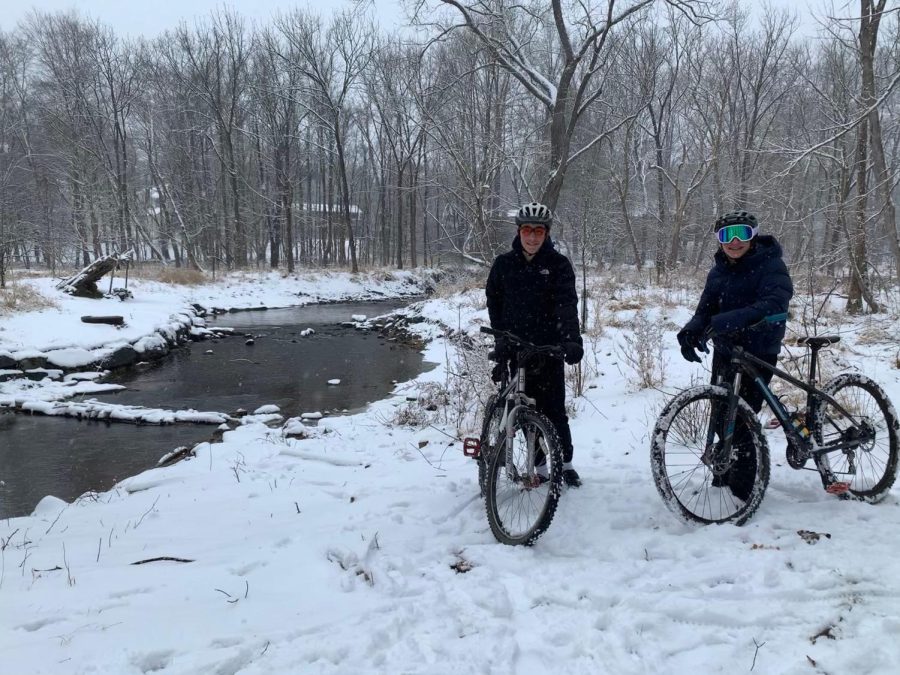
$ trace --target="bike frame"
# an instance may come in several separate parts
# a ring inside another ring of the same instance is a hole
[[[501,402],[504,407],[499,426],[505,430],[504,458],[508,474],[516,471],[513,459],[514,440],[513,433],[515,418],[523,407],[536,408],[536,400],[525,393],[526,379],[526,366],[532,358],[542,354],[552,355],[562,359],[561,347],[557,345],[534,345],[506,331],[498,330],[482,326],[479,331],[498,337],[506,338],[516,346],[516,373],[507,381],[507,374],[505,370],[501,379],[497,404]],[[533,476],[535,467],[536,433],[528,432],[526,439],[527,454],[525,468],[526,476]]]
[[[856,448],[860,445],[860,439],[848,442],[839,442],[820,447],[813,435],[804,436],[793,426],[791,415],[763,380],[758,369],[763,369],[807,392],[805,415],[807,423],[815,417],[822,399],[832,405],[856,425],[860,424],[858,420],[831,396],[815,387],[819,347],[811,347],[809,377],[805,382],[752,355],[739,346],[731,347],[730,363],[737,367],[728,394],[727,413],[725,419],[725,431],[721,452],[717,454],[716,468],[726,471],[731,453],[741,380],[744,373],[751,378],[774,413],[790,442],[801,448],[810,457],[818,457],[831,452]],[[707,435],[707,449],[713,447],[718,415],[712,414]]]
[[[500,422],[500,426],[505,429],[505,445],[504,450],[507,469],[513,468],[512,462],[514,421],[519,410],[525,407],[534,407],[536,403],[535,399],[525,394],[526,373],[525,364],[533,354],[528,350],[524,350],[517,355],[517,365],[516,374],[505,383],[501,382],[501,392],[498,396],[498,405],[502,400],[503,412]],[[529,476],[534,470],[535,440],[532,433],[527,440],[528,454],[526,468]]]

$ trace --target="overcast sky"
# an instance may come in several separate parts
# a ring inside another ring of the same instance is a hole
[[[352,0],[312,0],[297,2],[286,0],[233,0],[224,3],[219,0],[0,0],[0,30],[9,31],[33,8],[51,12],[76,9],[86,16],[99,19],[112,27],[121,35],[152,37],[166,29],[175,27],[182,20],[192,23],[195,18],[206,16],[218,7],[225,5],[236,8],[243,17],[266,23],[275,12],[297,6],[308,6],[324,16],[335,8],[345,7]],[[801,22],[799,33],[814,36],[816,28],[811,14],[821,15],[823,10],[807,8],[821,8],[826,0],[768,0],[769,5],[794,11],[799,15]],[[399,0],[369,0],[377,6],[376,16],[384,27],[406,23]],[[763,5],[763,0],[744,0],[743,4],[758,13]],[[846,0],[833,0],[839,12],[847,15]],[[854,6],[858,9],[858,1]]]
[[[194,18],[206,16],[219,7],[226,6],[234,8],[244,17],[265,23],[278,11],[283,11],[295,6],[310,7],[323,16],[335,9],[350,5],[350,0],[313,0],[297,2],[282,0],[233,0],[226,2],[217,0],[0,0],[0,30],[9,31],[33,9],[50,12],[74,9],[87,16],[98,19],[114,28],[118,34],[152,37],[167,29],[176,27],[182,19],[192,24]],[[377,18],[386,26],[405,23],[399,0],[375,0]]]

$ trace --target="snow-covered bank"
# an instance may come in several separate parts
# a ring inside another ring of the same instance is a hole
[[[625,354],[643,311],[660,327],[666,392],[707,375],[703,369],[681,360],[672,334],[689,310],[649,294],[641,299],[605,300],[602,326],[593,326],[586,363],[591,387],[574,405],[575,462],[586,484],[564,494],[554,523],[533,549],[502,547],[491,536],[475,482],[475,468],[456,440],[458,379],[467,376],[449,333],[462,333],[478,341],[477,324],[487,320],[478,291],[415,305],[426,321],[412,326],[428,339],[426,359],[441,364],[359,415],[325,419],[299,439],[254,419],[225,435],[222,444],[200,445],[194,459],[127,479],[110,492],[67,505],[47,499],[33,516],[0,522],[0,658],[10,673],[677,673],[688,671],[707,673],[894,673],[900,660],[896,598],[900,593],[900,567],[891,533],[900,524],[897,491],[877,506],[839,501],[823,492],[814,473],[788,470],[777,432],[767,432],[776,464],[765,502],[746,527],[693,528],[676,521],[657,496],[649,470],[647,434],[666,394],[654,389],[639,390]],[[900,382],[891,361],[892,343],[875,337],[872,324],[846,324],[845,343],[830,356],[875,376],[898,403]],[[881,316],[885,337],[896,334],[896,321]],[[431,422],[418,427],[397,426],[398,418]]]
[[[274,272],[229,274],[213,284],[194,286],[177,286],[133,278],[128,285],[134,297],[123,302],[115,298],[91,299],[68,296],[55,289],[56,279],[42,278],[22,280],[55,304],[52,308],[6,315],[0,327],[0,369],[12,369],[14,361],[30,368],[40,364],[71,370],[102,362],[122,346],[130,346],[140,355],[164,349],[166,341],[174,342],[180,333],[202,337],[207,323],[197,318],[195,306],[204,307],[210,312],[295,306],[315,303],[381,299],[422,295],[430,286],[432,273],[398,272],[355,274],[335,272],[286,276]],[[126,323],[122,326],[83,323],[80,318],[86,315],[102,316],[121,315]]]

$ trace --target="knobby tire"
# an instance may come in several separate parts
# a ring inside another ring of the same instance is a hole
[[[830,471],[836,480],[849,482],[850,486],[850,495],[856,499],[874,503],[884,498],[895,481],[898,467],[898,423],[897,414],[885,393],[877,383],[865,376],[854,373],[846,373],[838,376],[822,387],[822,391],[830,395],[850,413],[859,416],[865,425],[870,425],[875,433],[875,439],[847,452],[837,451],[816,457],[816,462],[821,470]],[[831,404],[821,398],[818,409],[810,429],[817,442],[825,445],[836,442],[847,435],[852,423]],[[850,470],[852,464],[854,472]]]
[[[517,414],[513,425],[514,437],[512,475],[508,470],[506,458],[505,430],[501,430],[494,453],[487,470],[485,484],[485,503],[488,520],[493,534],[499,542],[509,545],[532,545],[549,526],[555,513],[560,495],[562,476],[562,456],[560,443],[555,427],[546,416],[532,409],[522,409]],[[530,477],[524,475],[525,446],[523,442],[528,433],[534,433],[546,457],[547,479],[535,487]]]
[[[486,493],[486,479],[487,471],[500,435],[500,423],[504,409],[496,393],[490,395],[485,405],[484,416],[480,438],[480,452],[477,460],[478,472],[478,482],[480,493],[483,498]]]
[[[730,522],[737,525],[745,523],[754,513],[762,501],[769,480],[770,468],[768,445],[763,435],[756,415],[744,400],[738,399],[736,426],[743,424],[748,431],[744,462],[754,461],[755,472],[745,500],[736,496],[727,482],[720,486],[713,485],[714,474],[703,458],[712,413],[724,415],[727,409],[728,391],[722,387],[709,385],[690,388],[673,398],[662,411],[653,431],[651,451],[651,466],[656,487],[667,507],[684,521],[705,524]]]

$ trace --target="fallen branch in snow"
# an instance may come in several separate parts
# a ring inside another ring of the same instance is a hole
[[[139,520],[136,523],[132,529],[136,529],[142,522],[145,517],[152,511],[153,511],[160,497],[158,495],[153,503],[147,511],[143,513]]]
[[[213,589],[223,594],[232,599],[226,601],[231,604],[237,603],[240,598],[234,598],[230,593],[218,588]],[[249,583],[245,578],[245,590],[244,599],[248,598],[249,588]]]
[[[0,537],[0,551],[4,551],[7,547],[15,534],[19,531],[20,528],[16,528],[5,540]]]
[[[193,559],[189,559],[170,556],[160,556],[158,557],[141,560],[130,563],[132,565],[139,565],[148,563],[152,562],[163,561],[169,561],[183,563],[190,563],[195,561]]]
[[[75,580],[71,573],[71,571],[67,559],[65,542],[62,542],[63,560],[66,572],[67,572],[67,582],[70,587],[75,586]]]
[[[756,649],[754,655],[752,664],[750,669],[751,671],[754,669],[758,653],[760,648],[766,644],[766,642],[758,643],[754,637],[753,639]]]
[[[45,535],[49,533],[55,525],[65,511],[68,506],[67,504],[63,509],[61,509],[55,518],[47,529]]]

